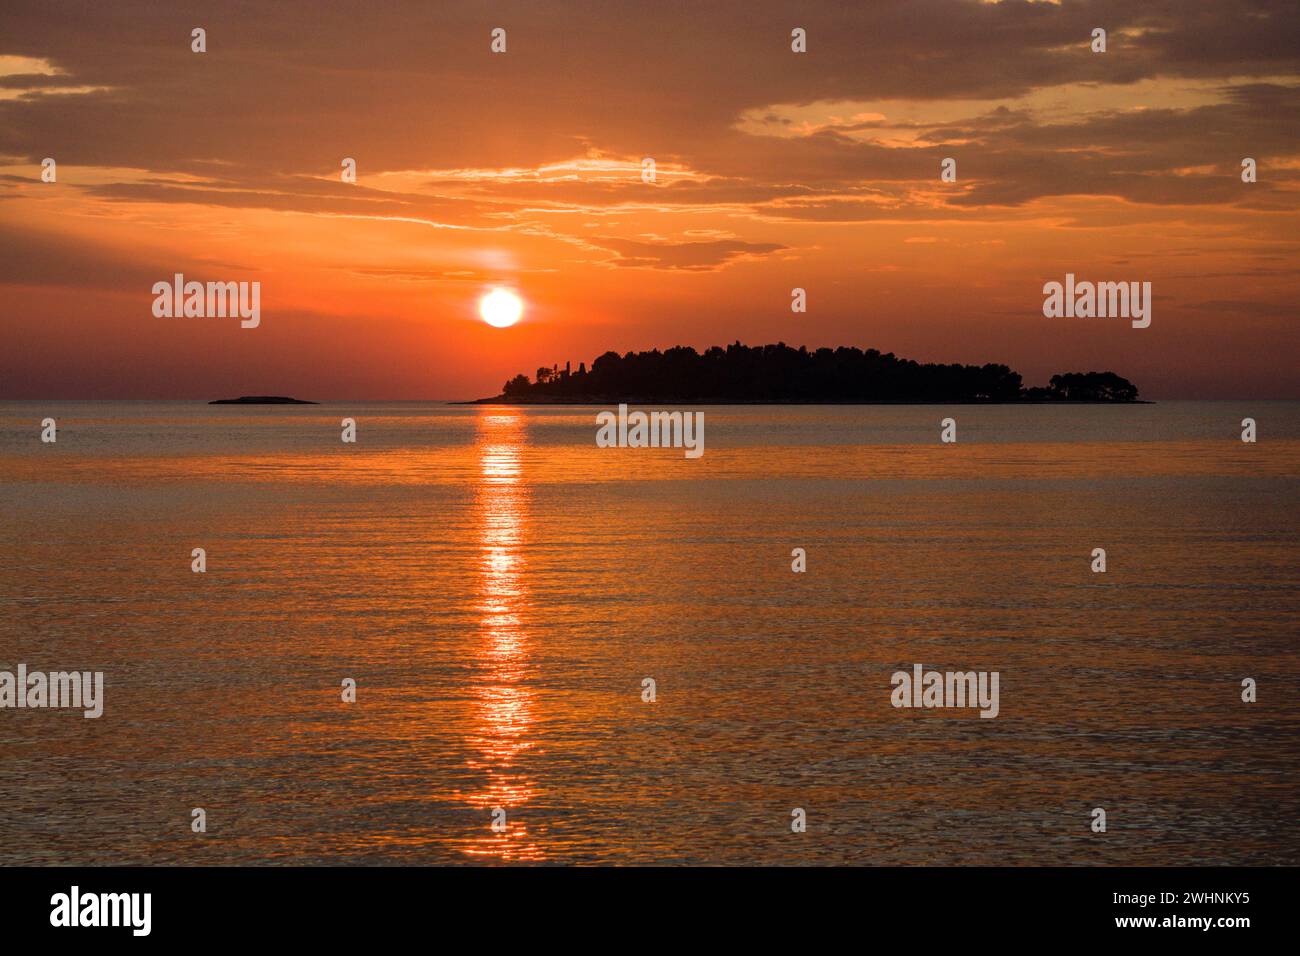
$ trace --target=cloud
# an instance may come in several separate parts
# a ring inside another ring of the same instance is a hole
[[[696,271],[714,271],[744,258],[760,257],[784,250],[785,246],[773,243],[754,243],[735,240],[720,240],[693,242],[647,242],[605,237],[593,237],[590,244],[618,253],[612,263],[619,266]]]

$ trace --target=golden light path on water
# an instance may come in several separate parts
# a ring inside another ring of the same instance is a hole
[[[544,858],[541,847],[530,838],[526,823],[514,813],[534,795],[534,783],[519,765],[521,755],[533,745],[528,735],[534,721],[532,692],[527,683],[531,668],[528,655],[524,539],[528,514],[527,487],[522,479],[520,453],[526,439],[526,418],[520,413],[508,410],[484,412],[477,422],[480,471],[475,504],[479,551],[476,609],[482,646],[479,659],[484,672],[471,688],[476,703],[471,745],[477,756],[470,759],[471,767],[487,776],[487,788],[468,797],[472,805],[485,811],[485,821],[500,809],[505,812],[505,831],[497,832],[484,825],[484,835],[465,850],[473,856],[491,856],[510,861],[532,861]]]

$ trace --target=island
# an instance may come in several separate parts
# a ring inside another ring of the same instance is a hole
[[[685,346],[620,355],[612,350],[573,371],[570,365],[538,368],[533,379],[521,373],[505,383],[500,395],[466,404],[611,404],[616,402],[706,404],[798,404],[1045,403],[1136,403],[1138,387],[1114,372],[1072,372],[1053,375],[1046,386],[1025,387],[1021,375],[1002,364],[975,365],[920,363],[876,350],[853,347],[798,349],[782,343],[750,347],[737,342],[724,348],[715,345],[702,353]]]
[[[244,396],[234,399],[223,399],[211,401],[207,404],[214,405],[234,404],[239,405],[295,404],[308,404],[313,405],[319,403],[283,396]]]

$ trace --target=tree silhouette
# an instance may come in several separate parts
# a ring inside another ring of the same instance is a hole
[[[731,401],[754,402],[986,402],[1045,401],[1133,402],[1137,399],[1138,388],[1113,372],[1069,373],[1053,376],[1046,388],[1024,388],[1020,374],[1003,365],[922,364],[873,349],[862,350],[855,347],[821,348],[811,351],[781,343],[750,347],[737,342],[724,348],[714,346],[701,353],[687,346],[628,353],[605,352],[593,361],[589,370],[583,362],[575,373],[559,372],[559,366],[538,369],[535,383],[519,374],[503,387],[503,396],[541,400]]]
[[[522,396],[530,394],[532,390],[528,377],[522,373],[507,381],[503,387],[503,394],[511,396]]]

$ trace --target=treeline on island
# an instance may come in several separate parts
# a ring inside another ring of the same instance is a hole
[[[482,401],[545,402],[575,402],[640,401],[792,403],[809,402],[1134,402],[1138,395],[1137,387],[1113,372],[1066,373],[1052,376],[1046,387],[1024,387],[1020,374],[1001,364],[975,365],[919,363],[875,350],[852,347],[797,349],[782,343],[751,347],[736,343],[724,348],[714,346],[701,353],[688,346],[620,355],[612,350],[595,359],[591,366],[539,368],[533,380],[521,373],[505,383],[501,397]]]

